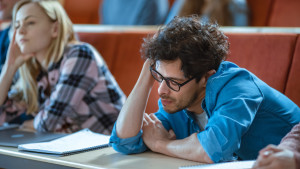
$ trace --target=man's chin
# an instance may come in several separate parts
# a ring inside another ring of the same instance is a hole
[[[164,106],[163,107],[164,111],[170,114],[172,114],[178,112],[180,110],[175,109],[177,110],[173,109],[171,109]]]

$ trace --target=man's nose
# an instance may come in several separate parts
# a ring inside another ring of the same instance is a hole
[[[170,89],[167,84],[165,80],[163,80],[160,84],[158,90],[158,94],[160,95],[164,94],[168,94],[170,90]]]

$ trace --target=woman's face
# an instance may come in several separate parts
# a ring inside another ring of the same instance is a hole
[[[50,19],[41,8],[37,4],[33,3],[29,3],[22,6],[18,11],[16,15],[15,30],[16,28],[16,41],[22,53],[27,54],[35,53],[36,55],[40,55],[44,56],[53,38],[57,37],[57,23],[50,20]]]

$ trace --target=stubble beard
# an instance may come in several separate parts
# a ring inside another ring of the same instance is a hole
[[[198,92],[197,90],[190,99],[185,103],[177,103],[177,100],[174,98],[168,96],[162,95],[159,97],[162,99],[166,99],[171,100],[174,104],[175,102],[174,109],[167,109],[164,105],[163,107],[164,111],[166,111],[168,113],[172,114],[182,110],[188,108],[193,105],[196,101],[200,94],[199,90]]]

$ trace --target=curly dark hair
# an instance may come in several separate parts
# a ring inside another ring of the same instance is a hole
[[[223,32],[219,30],[219,26],[217,24],[213,24],[201,22],[199,17],[194,15],[195,16],[183,17],[176,17],[168,24],[160,28],[152,37],[144,38],[144,42],[141,49],[142,57],[145,59],[149,58],[155,62],[159,60],[162,61],[174,61],[179,58],[182,62],[182,66],[181,68],[184,73],[184,76],[188,78],[192,77],[196,77],[197,83],[201,78],[201,77],[210,70],[217,70],[221,62],[226,59],[229,48],[229,44],[227,36],[225,36]]]

